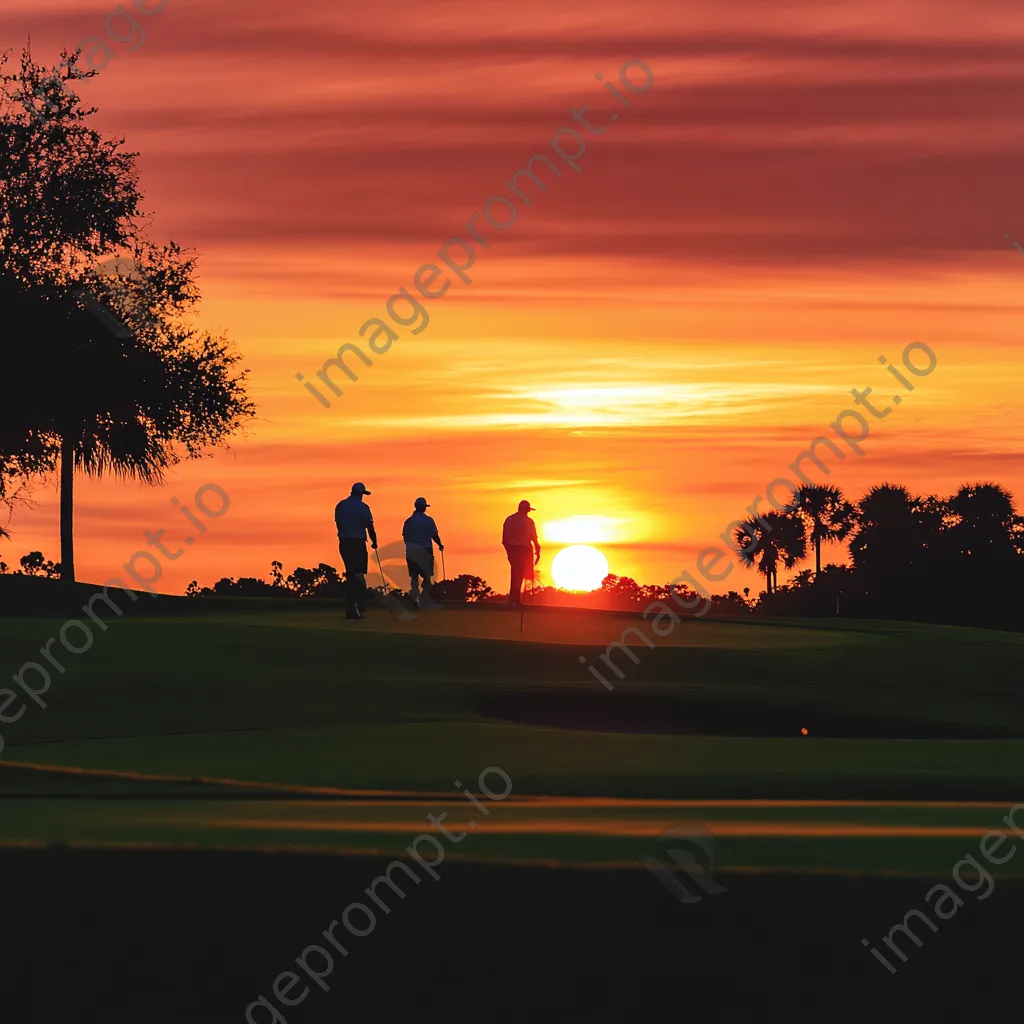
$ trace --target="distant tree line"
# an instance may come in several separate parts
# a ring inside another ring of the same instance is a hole
[[[194,579],[185,590],[186,596],[197,597],[220,596],[306,598],[344,598],[346,585],[345,575],[329,564],[321,563],[315,568],[296,567],[288,576],[284,575],[282,561],[272,561],[269,581],[254,577],[222,578],[211,587],[201,587]],[[494,592],[480,577],[464,574],[449,580],[438,581],[433,586],[433,598],[444,603],[469,603],[486,600],[494,596]],[[403,594],[399,589],[388,586],[370,588],[370,596],[384,593]]]
[[[916,496],[899,484],[885,483],[871,488],[858,501],[848,501],[838,486],[809,484],[796,491],[789,505],[746,520],[733,531],[733,551],[739,563],[764,577],[765,589],[753,599],[749,590],[712,595],[708,614],[719,616],[739,615],[888,618],[1017,629],[1024,625],[1021,602],[1024,579],[1024,517],[1018,516],[1011,493],[996,483],[964,484],[950,497]],[[572,603],[586,607],[637,610],[671,597],[671,586],[642,585],[628,577],[608,576],[596,592],[572,596]],[[566,593],[550,586],[528,588],[529,599],[538,604],[565,603]],[[851,565],[822,565],[822,546],[845,544]],[[813,554],[814,568],[805,568],[787,583],[779,584],[779,569],[792,570]],[[693,590],[677,586],[674,591],[685,604],[697,606]]]
[[[779,514],[794,526],[789,532],[781,531],[778,542],[759,542],[738,556],[768,579],[778,562],[791,569],[807,555],[807,544],[847,541],[851,565],[820,568],[820,554],[814,571],[805,570],[784,586],[769,585],[758,606],[768,614],[841,614],[849,616],[895,618],[1007,628],[1021,628],[1021,585],[1024,580],[1024,518],[1018,515],[1011,494],[996,483],[963,484],[951,497],[915,496],[904,486],[888,483],[873,487],[853,505],[845,502],[838,488],[804,487],[796,495],[792,507]],[[749,521],[736,531],[737,542],[757,534]]]
[[[638,584],[634,579],[609,574],[596,591],[583,593],[566,591],[555,587],[536,584],[525,586],[527,603],[535,605],[563,605],[568,603],[580,607],[607,610],[629,611],[642,609],[656,601],[670,601],[674,593],[683,602],[694,608],[703,603],[695,591],[685,585],[656,585]],[[752,615],[757,601],[749,597],[749,587],[742,594],[732,590],[725,594],[712,595],[708,614],[718,616]]]
[[[733,550],[738,562],[764,577],[765,589],[752,597],[749,588],[711,596],[709,614],[716,616],[835,616],[902,619],[1017,629],[1024,625],[1021,602],[1024,579],[1024,517],[1018,516],[1011,493],[996,483],[965,484],[949,497],[915,496],[904,486],[888,482],[871,488],[858,501],[849,502],[838,487],[809,485],[798,489],[789,505],[738,524],[733,534]],[[342,598],[345,592],[344,574],[324,562],[313,568],[298,567],[285,577],[281,561],[273,561],[269,581],[252,577],[224,578],[207,588],[192,580],[186,592],[189,596],[316,597]],[[673,585],[643,585],[628,577],[608,575],[598,590],[580,594],[533,582],[526,589],[528,603],[637,611],[658,600],[672,603]],[[433,598],[444,603],[504,602],[505,598],[478,576],[466,574],[434,584]],[[56,576],[61,569],[35,551],[20,559],[22,574]],[[822,546],[846,545],[850,565],[821,565]],[[780,585],[779,569],[792,570],[813,553],[815,563]],[[675,586],[675,596],[694,609],[701,603],[690,588]],[[0,574],[10,569],[0,560]],[[402,594],[389,586],[386,593]]]
[[[37,550],[20,557],[19,562],[21,569],[13,571],[14,575],[40,576],[52,579],[60,578],[61,572],[61,565],[45,559],[42,553]],[[12,571],[7,563],[0,559],[0,574],[5,574]]]

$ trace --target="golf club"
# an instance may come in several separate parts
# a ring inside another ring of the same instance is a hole
[[[442,576],[443,580],[446,580],[446,571],[445,566],[444,553],[443,549],[440,549],[440,552],[442,564]]]
[[[384,576],[378,550],[375,546],[373,549],[378,564],[378,568],[381,576],[383,593],[386,594],[387,590],[387,581]]]

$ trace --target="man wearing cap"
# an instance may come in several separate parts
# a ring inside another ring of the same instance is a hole
[[[364,617],[367,591],[365,578],[368,568],[368,555],[366,545],[367,533],[374,549],[378,547],[371,511],[362,498],[370,493],[362,482],[357,482],[352,485],[350,496],[337,504],[335,510],[335,520],[338,532],[340,553],[345,566],[347,607],[346,619],[360,619]]]
[[[433,543],[437,543],[439,550],[443,551],[444,547],[440,540],[435,521],[424,512],[430,506],[424,497],[418,497],[414,503],[414,513],[404,522],[402,535],[406,546],[406,558],[410,581],[410,593],[415,607],[421,607],[419,577],[423,577],[423,604],[430,603],[429,592],[434,568]]]
[[[503,525],[502,543],[506,551],[511,570],[509,597],[509,605],[515,608],[522,608],[521,593],[524,577],[532,578],[534,566],[539,563],[541,551],[537,535],[536,524],[527,514],[534,510],[528,501],[524,500],[519,503],[518,512],[506,518]]]

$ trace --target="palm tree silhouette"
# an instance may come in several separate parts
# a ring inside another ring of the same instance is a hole
[[[969,485],[965,483],[947,503],[959,520],[950,530],[961,554],[990,560],[1015,554],[1013,539],[1017,517],[1012,496],[1000,485],[991,483]]]
[[[913,497],[905,487],[889,483],[871,487],[858,503],[858,531],[849,544],[856,569],[866,569],[885,576],[890,576],[908,570],[924,546],[921,500]]]
[[[767,593],[772,595],[778,588],[777,572],[780,561],[788,570],[806,556],[807,546],[804,524],[793,512],[767,512],[762,516],[744,521],[734,532],[738,560],[747,567],[753,568],[766,578]]]
[[[830,485],[806,485],[799,488],[795,494],[791,507],[803,517],[810,529],[810,537],[815,553],[815,568],[816,578],[821,574],[821,543],[840,543],[852,532],[856,524],[856,511],[853,505],[845,499],[840,488]]]

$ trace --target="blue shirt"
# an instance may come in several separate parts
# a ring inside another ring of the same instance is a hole
[[[503,524],[502,542],[503,546],[528,546],[535,545],[539,548],[538,536],[535,523],[526,512],[518,512],[507,517]]]
[[[358,539],[365,540],[367,527],[373,525],[372,513],[368,505],[357,495],[353,495],[337,503],[335,511],[335,518],[339,539]]]
[[[406,520],[403,526],[403,539],[408,546],[432,550],[432,541],[437,532],[437,528],[433,519],[424,512],[417,510]]]

